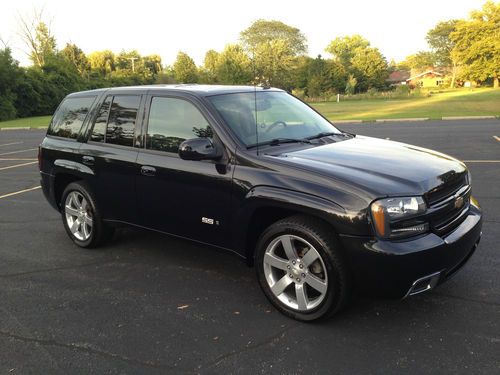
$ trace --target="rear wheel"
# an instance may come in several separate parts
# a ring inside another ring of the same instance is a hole
[[[65,229],[69,236],[77,246],[88,248],[96,247],[112,236],[113,232],[113,228],[109,227],[102,221],[99,210],[96,205],[96,201],[91,191],[85,183],[78,181],[69,184],[65,189],[62,195],[61,206],[61,213]]]
[[[271,226],[262,234],[258,243],[256,257],[256,269],[259,282],[266,296],[280,311],[289,316],[299,320],[313,320],[332,315],[341,309],[347,301],[349,294],[349,278],[339,250],[339,246],[335,238],[332,234],[332,229],[320,220],[303,216],[295,216],[278,221]]]

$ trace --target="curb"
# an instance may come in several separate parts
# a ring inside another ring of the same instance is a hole
[[[497,117],[493,115],[489,115],[487,116],[452,116],[442,117],[442,120],[458,120],[477,119],[494,119]]]
[[[375,122],[404,122],[423,121],[427,121],[431,119],[427,118],[402,118],[398,119],[394,118],[395,119],[390,118],[392,119],[376,119]]]
[[[333,123],[343,124],[356,123],[361,123],[365,121],[363,120],[332,120]]]
[[[10,127],[0,128],[0,131],[19,130],[34,130],[43,129],[47,129],[47,126],[40,126],[38,127]]]

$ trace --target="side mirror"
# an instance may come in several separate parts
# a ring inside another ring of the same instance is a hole
[[[222,153],[219,151],[217,149],[209,138],[194,138],[183,141],[179,146],[178,153],[181,159],[186,160],[194,160],[198,161],[203,160],[217,160],[222,157]]]

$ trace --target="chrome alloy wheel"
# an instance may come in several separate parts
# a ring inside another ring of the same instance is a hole
[[[67,225],[74,237],[81,241],[87,241],[91,236],[93,223],[91,211],[91,208],[84,196],[80,193],[76,191],[72,191],[67,195],[65,203],[65,214]]]
[[[281,235],[270,242],[266,249],[263,261],[264,274],[269,287],[273,294],[283,303],[288,307],[299,311],[306,312],[315,308],[324,300],[328,287],[328,279],[325,265],[318,251],[308,242],[303,238],[293,235]]]

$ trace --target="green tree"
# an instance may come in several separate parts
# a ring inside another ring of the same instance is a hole
[[[287,25],[279,21],[257,20],[250,27],[240,33],[240,38],[244,48],[253,59],[253,69],[255,73],[257,83],[261,83],[286,88],[290,85],[291,71],[293,67],[293,61],[295,57],[305,53],[307,50],[306,38],[297,28]]]
[[[370,42],[359,35],[346,36],[339,37],[334,40],[326,47],[325,51],[333,55],[333,60],[344,67],[345,71],[356,79],[356,84],[352,86],[347,85],[345,90],[357,87],[359,92],[372,88],[380,89],[385,87],[385,81],[388,76],[388,65],[385,58],[378,49],[370,46]]]
[[[65,47],[59,52],[64,59],[69,62],[74,66],[81,76],[87,76],[90,69],[90,64],[87,57],[83,51],[76,45],[71,43],[67,43]]]
[[[0,50],[0,121],[15,118],[17,114],[17,111],[15,107],[16,93],[18,87],[22,72],[18,65],[18,62],[12,58],[11,51],[7,46],[6,48]]]
[[[91,70],[103,76],[110,73],[115,70],[115,56],[113,52],[109,50],[102,51],[96,51],[89,54],[88,58],[91,68]]]
[[[457,22],[455,31],[451,33],[450,38],[455,44],[452,54],[456,60],[462,64],[462,74],[465,78],[478,81],[486,81],[489,77],[493,79],[494,87],[499,88],[500,66],[500,3],[496,3],[489,1],[483,5],[482,10],[472,12],[469,19]]]
[[[359,89],[363,91],[371,88],[382,89],[386,86],[386,80],[389,74],[387,61],[377,48],[368,47],[364,49],[358,49],[351,60],[352,71],[355,72],[358,82],[357,82]]]
[[[216,51],[212,49],[206,52],[202,69],[201,70],[202,77],[200,77],[200,81],[204,83],[213,83],[217,82],[217,70],[219,55],[220,54]]]
[[[218,56],[216,63],[216,79],[218,83],[227,84],[248,84],[252,78],[251,62],[248,56],[240,45],[232,44],[228,44]]]
[[[57,51],[56,46],[56,41],[50,29],[50,25],[43,20],[43,12],[35,10],[32,18],[28,20],[27,18],[19,17],[20,27],[19,34],[29,50],[29,56],[34,65],[41,67],[43,66],[48,58],[55,55]]]
[[[420,51],[415,54],[410,55],[406,57],[406,59],[398,64],[399,69],[404,68],[409,70],[413,69],[420,70],[426,69],[430,67],[434,67],[437,62],[435,53],[428,51]]]
[[[450,20],[448,21],[440,22],[432,29],[428,31],[426,38],[427,42],[434,52],[437,65],[448,67],[451,67],[452,71],[452,77],[450,87],[454,88],[458,67],[458,63],[456,60],[455,56],[452,52],[455,46],[455,42],[450,37],[452,33],[456,30],[456,26],[459,21],[457,20]]]
[[[307,44],[306,37],[301,33],[299,29],[285,24],[281,21],[260,19],[256,21],[248,28],[240,33],[240,37],[244,47],[247,51],[254,52],[262,45],[273,41],[280,40],[285,41],[287,50],[294,56],[303,54],[307,52]]]
[[[174,75],[175,81],[182,83],[196,83],[198,80],[198,71],[194,61],[190,56],[183,52],[179,52],[177,56],[176,60],[173,65]]]
[[[351,60],[357,52],[356,51],[360,50],[364,50],[370,46],[370,42],[361,36],[356,34],[357,35],[338,37],[332,41],[330,43],[325,49],[325,51],[331,54],[334,59],[338,61],[346,67],[351,65]]]

